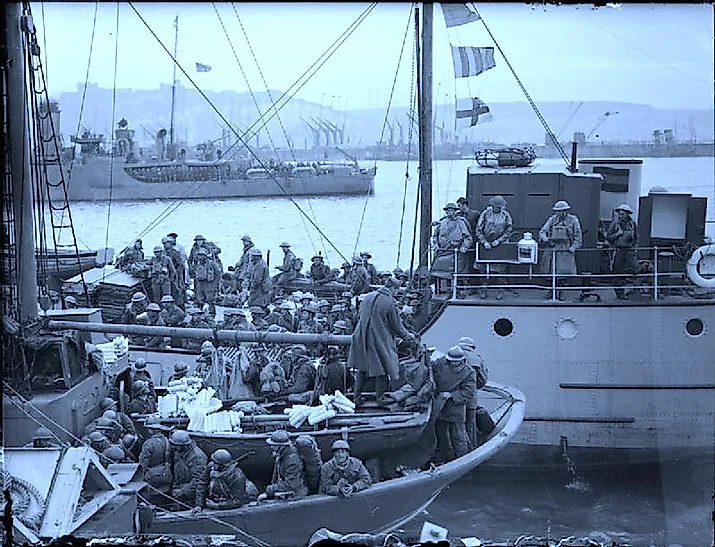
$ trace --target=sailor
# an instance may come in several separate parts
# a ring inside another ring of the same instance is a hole
[[[165,326],[163,319],[160,314],[161,310],[160,306],[156,303],[151,302],[147,307],[146,314],[142,322],[148,326]],[[147,335],[144,339],[144,345],[147,347],[153,347],[164,348],[164,339],[160,336],[153,336]]]
[[[453,455],[460,457],[469,452],[469,440],[466,428],[466,404],[473,399],[476,388],[476,375],[472,367],[467,364],[466,357],[461,347],[452,346],[445,357],[439,358],[434,365],[434,374],[436,390],[438,394],[438,399],[442,401],[444,405],[436,417],[435,428],[437,439],[437,450],[445,461],[453,460]]]
[[[255,247],[250,251],[251,257],[250,281],[248,286],[249,292],[248,302],[249,306],[257,306],[266,307],[270,304],[271,278],[266,264],[262,257],[261,251]]]
[[[638,243],[638,228],[632,217],[633,209],[627,204],[621,204],[614,210],[614,218],[608,227],[606,234],[606,240],[616,250],[613,258],[612,273],[617,274],[635,274],[639,272],[636,250]],[[618,276],[614,281],[614,291],[618,299],[629,299],[623,288],[627,279]]]
[[[327,349],[325,355],[320,359],[318,368],[315,374],[314,400],[318,400],[320,395],[333,395],[336,389],[345,394],[347,390],[347,373],[346,366],[338,346],[330,345]]]
[[[215,302],[216,294],[221,277],[221,271],[218,261],[212,257],[208,249],[202,248],[195,253],[193,260],[193,272],[195,292],[194,296],[196,304],[201,308],[205,303],[209,303],[209,313],[215,316]]]
[[[161,493],[168,493],[172,483],[171,464],[171,446],[166,434],[170,429],[161,424],[158,416],[150,416],[146,421],[144,427],[149,430],[150,436],[143,442],[137,463],[142,467],[144,480],[152,487],[147,492],[149,499],[158,501],[162,499]]]
[[[268,329],[269,325],[266,320],[265,315],[265,311],[263,307],[257,306],[251,306],[249,310],[251,314],[251,322],[255,329],[259,331],[264,331]]]
[[[173,369],[173,374],[169,377],[168,382],[169,384],[173,381],[182,379],[187,377],[189,368],[188,365],[182,362],[175,362]]]
[[[292,252],[290,243],[286,242],[282,242],[280,246],[284,254],[282,265],[276,266],[275,267],[280,273],[272,278],[276,286],[283,287],[289,285],[295,278],[294,262],[296,258],[295,254]]]
[[[345,498],[350,498],[352,494],[369,488],[372,484],[372,479],[368,471],[360,460],[350,455],[350,447],[347,441],[341,439],[335,441],[332,445],[332,451],[333,457],[322,466],[320,476],[320,493]]]
[[[70,295],[71,296],[67,296],[64,300],[65,309],[75,309],[79,308],[78,302],[77,301],[75,297]]]
[[[43,427],[39,427],[36,431],[31,442],[25,445],[24,447],[29,448],[47,448],[58,447],[61,445],[56,442],[55,438],[48,428]]]
[[[437,222],[433,234],[432,248],[435,252],[435,258],[444,257],[453,257],[455,249],[458,251],[458,256],[457,273],[463,273],[465,268],[465,257],[468,250],[472,248],[473,244],[473,239],[467,221],[462,217],[458,215],[459,209],[455,203],[447,203],[443,210],[446,211],[446,217]]]
[[[185,265],[188,257],[184,246],[178,243],[178,234],[174,232],[167,234],[167,236],[172,242],[174,247],[179,253],[181,257],[182,264]]]
[[[145,312],[148,304],[148,300],[143,292],[137,292],[133,294],[130,302],[126,306],[119,323],[126,324],[137,324],[137,318],[140,314]],[[133,335],[130,338],[133,344],[138,342],[133,341],[140,337]]]
[[[239,508],[247,503],[246,488],[246,477],[237,462],[233,461],[230,453],[224,449],[218,449],[211,456],[210,461],[197,482],[196,493],[196,505],[192,512],[198,513],[205,507],[215,510],[221,510]]]
[[[201,477],[206,470],[207,458],[205,454],[195,443],[186,431],[178,430],[172,433],[169,440],[171,447],[171,459],[172,481],[170,493],[172,497],[195,508],[197,494],[196,489]]]
[[[354,255],[350,275],[350,292],[355,296],[367,293],[371,290],[370,283],[370,278],[366,268],[365,268],[363,259],[358,255]]]
[[[131,419],[127,414],[118,410],[117,406],[117,402],[113,399],[106,397],[100,403],[99,407],[103,414],[109,410],[113,411],[116,415],[116,418],[121,427],[124,434],[136,434],[136,429]]]
[[[319,253],[311,258],[312,263],[310,269],[310,283],[321,284],[327,283],[330,279],[330,268],[324,261],[324,257]]]
[[[374,265],[368,261],[373,257],[369,251],[361,251],[360,256],[363,260],[363,264],[368,274],[369,283],[374,284],[378,283],[378,273]]]
[[[553,207],[554,214],[548,219],[539,232],[539,240],[553,250],[546,253],[544,264],[545,273],[552,273],[552,259],[555,259],[555,275],[577,275],[575,255],[576,250],[582,246],[582,231],[578,216],[568,213],[571,208],[567,201],[561,200],[555,203]],[[563,300],[562,292],[558,290],[557,299]],[[562,284],[567,284],[562,280]]]
[[[149,276],[151,280],[153,298],[153,302],[159,303],[162,296],[172,294],[172,285],[176,283],[176,270],[172,260],[165,254],[163,246],[154,246],[154,257],[151,259]]]
[[[259,500],[278,498],[280,499],[305,497],[308,493],[303,461],[285,429],[273,432],[266,442],[271,446],[274,459],[274,465],[272,482],[267,487],[265,493],[259,496]]]
[[[132,391],[133,395],[131,400],[126,407],[129,414],[153,414],[157,409],[157,404],[156,395],[147,382],[143,380],[135,380],[132,385]]]
[[[241,240],[243,244],[243,252],[241,257],[235,266],[235,272],[238,280],[239,290],[247,291],[250,278],[250,271],[251,265],[250,250],[254,247],[254,243],[252,241],[251,236],[246,234],[247,235],[242,236]]]
[[[478,401],[478,390],[485,385],[487,378],[484,362],[480,355],[476,352],[476,345],[471,337],[461,337],[458,343],[459,347],[463,349],[467,363],[475,370],[475,377],[476,387],[473,398],[466,403],[466,419],[465,421],[467,433],[471,450],[475,448],[479,445],[477,418],[479,406]]]
[[[376,377],[375,393],[378,398],[386,391],[389,381],[396,380],[399,376],[399,364],[394,336],[398,336],[413,343],[416,337],[407,331],[400,320],[394,299],[395,292],[399,286],[399,282],[391,276],[383,286],[365,296],[361,305],[359,319],[352,338],[348,361],[348,365],[357,371],[355,390],[355,404],[361,403],[362,386],[365,378]]]
[[[493,196],[489,201],[489,205],[479,215],[476,225],[476,237],[478,242],[484,249],[489,250],[503,243],[508,241],[513,231],[513,218],[506,208],[507,202],[502,196]],[[506,272],[507,268],[506,264],[490,264],[490,272],[498,274]],[[496,299],[500,301],[503,297],[503,289],[499,288],[496,292]],[[488,298],[486,283],[481,290],[481,298]],[[474,266],[475,270],[485,271],[484,266],[475,262]],[[498,285],[504,284],[506,280],[502,278],[495,278],[494,283]]]
[[[180,252],[175,247],[174,240],[168,236],[165,236],[162,240],[162,245],[164,249],[164,253],[171,259],[177,273],[176,279],[172,286],[172,293],[178,305],[183,307],[185,303],[186,287],[185,276],[186,278],[185,266],[183,258]]]

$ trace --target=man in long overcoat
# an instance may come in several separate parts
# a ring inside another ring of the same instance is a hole
[[[262,258],[262,254],[260,250],[255,247],[251,249],[250,254],[252,259],[251,264],[248,302],[249,306],[254,306],[267,307],[270,303],[271,279],[266,263]]]
[[[399,365],[395,335],[414,343],[415,337],[405,329],[400,319],[394,297],[400,282],[390,276],[383,286],[365,296],[360,307],[360,316],[352,338],[348,361],[348,365],[357,370],[355,393],[356,403],[360,401],[365,378],[376,378],[375,394],[378,398],[387,390],[388,382],[399,378]]]

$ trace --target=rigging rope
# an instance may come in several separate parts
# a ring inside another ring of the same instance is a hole
[[[378,143],[378,147],[374,164],[374,168],[376,168],[377,158],[379,155],[385,131],[387,125],[397,80],[402,61],[405,46],[410,26],[412,22],[412,14],[414,10],[414,4],[412,4],[409,12],[402,43],[388,102]],[[353,251],[353,256],[357,250],[369,200],[370,191],[369,189],[365,196],[363,208]]]
[[[501,47],[498,43],[488,27],[484,19],[478,11],[475,2],[470,2],[471,6],[479,18],[482,24],[499,51],[530,105],[534,111],[549,137],[567,166],[570,166],[570,158],[567,154],[556,136],[551,129],[543,116],[534,102],[509,61]]]
[[[112,111],[110,131],[114,131],[116,110],[116,101],[118,62],[118,49],[119,33],[120,11],[120,3],[117,1],[116,10],[115,47],[113,84],[112,101]],[[107,248],[109,239],[110,224],[113,193],[113,178],[115,155],[115,145],[113,136],[110,135],[112,146],[110,154],[109,189],[107,213],[107,218],[105,236],[105,243],[104,247]],[[105,278],[106,268],[102,270],[102,281]]]
[[[182,66],[178,62],[141,15],[132,2],[128,2],[130,6],[157,41],[176,64],[176,65],[212,108],[225,124],[229,127],[240,142],[254,158],[262,168],[269,172],[271,178],[279,188],[300,212],[315,228],[338,254],[344,260],[346,259],[340,251],[324,233],[316,223],[309,217],[292,196],[268,170],[266,166],[253,150],[248,145],[246,141],[233,127],[204,92],[195,82]],[[360,17],[358,24],[353,23],[354,29],[342,40],[344,41],[367,16],[377,4],[373,3]],[[180,201],[177,205],[178,208],[183,201]],[[305,85],[305,82],[300,86]]]

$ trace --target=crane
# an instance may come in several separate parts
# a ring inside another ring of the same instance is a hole
[[[596,124],[590,132],[586,137],[586,142],[603,123],[609,117],[614,115],[619,114],[619,111],[606,111],[603,115],[599,117]]]

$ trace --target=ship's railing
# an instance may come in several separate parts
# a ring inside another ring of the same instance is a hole
[[[445,271],[443,276],[436,275],[439,289],[439,278],[452,280],[449,288],[452,298],[457,298],[462,290],[496,289],[509,290],[549,290],[551,299],[556,299],[560,291],[580,291],[582,296],[597,295],[596,290],[635,290],[656,300],[672,292],[692,291],[698,288],[687,277],[685,266],[689,256],[678,256],[671,247],[652,246],[627,249],[633,252],[640,271],[633,273],[612,273],[615,254],[620,250],[612,247],[584,248],[576,250],[578,264],[595,264],[600,260],[607,260],[606,271],[579,271],[575,274],[561,274],[556,272],[556,256],[559,251],[555,249],[538,249],[539,262],[535,264],[522,263],[515,259],[486,260],[478,259],[477,264],[484,267],[484,272],[474,272],[472,265],[475,254],[475,248],[463,253],[455,249],[452,258],[452,272]],[[544,263],[550,259],[550,271],[544,271]],[[506,271],[493,271],[495,266],[506,266]],[[524,270],[515,273],[514,269]]]

